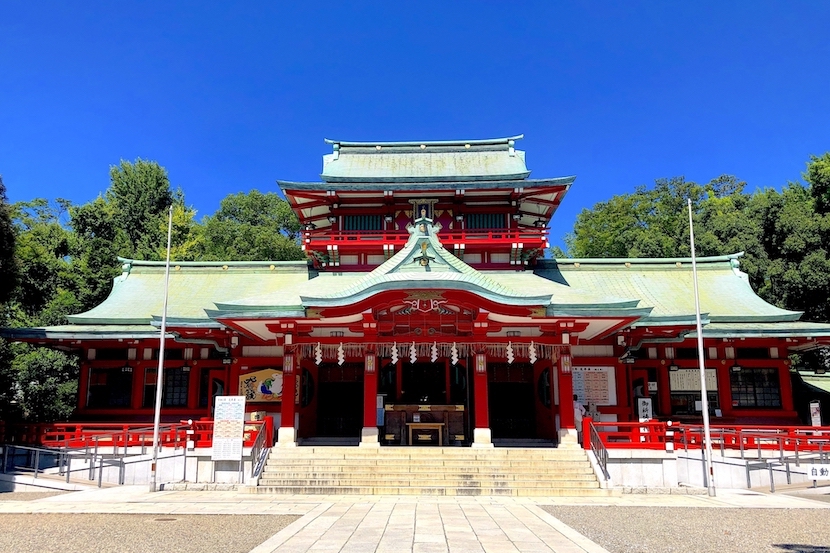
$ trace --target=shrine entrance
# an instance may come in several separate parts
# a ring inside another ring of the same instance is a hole
[[[426,405],[437,404],[445,404],[449,403],[445,363],[442,361],[438,363],[403,363],[401,398],[401,403]]]
[[[345,363],[341,365],[334,363],[323,363],[318,368],[317,437],[355,437],[360,436],[362,427],[363,377],[363,363]]]
[[[490,426],[493,439],[533,439],[538,438],[535,411],[536,394],[534,392],[533,366],[528,363],[491,363],[488,367],[488,399]]]

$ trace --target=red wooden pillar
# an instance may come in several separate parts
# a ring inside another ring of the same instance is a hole
[[[474,397],[475,401],[474,422],[474,431],[472,447],[493,447],[491,431],[489,427],[489,401],[487,375],[487,361],[486,354],[482,353],[477,353],[474,359]]]
[[[89,380],[91,376],[91,371],[90,366],[86,361],[81,361],[77,405],[79,411],[85,410],[87,407],[89,384]],[[143,382],[138,383],[136,373],[143,377],[143,371],[134,371],[133,378],[133,384],[134,388],[133,393],[132,406],[134,409],[142,407],[140,399],[137,405],[135,402],[135,395],[137,387],[143,389]],[[84,354],[87,355],[87,350],[84,350]]]
[[[566,444],[568,443],[577,444],[577,432],[575,426],[573,398],[572,360],[570,348],[564,348],[560,354],[558,363],[559,373],[559,416],[560,420],[559,437],[560,444]]]
[[[286,346],[283,361],[283,380],[281,404],[281,414],[280,427],[278,433],[278,441],[280,446],[285,447],[296,446],[296,430],[294,425],[295,413],[295,397],[296,382],[295,367],[297,366],[296,359],[296,355],[293,348]]]
[[[361,447],[379,447],[377,419],[377,368],[378,362],[377,355],[373,352],[367,352],[365,356],[364,371],[363,425],[360,444]]]

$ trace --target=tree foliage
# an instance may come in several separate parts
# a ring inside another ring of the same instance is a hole
[[[0,305],[8,301],[11,297],[17,284],[19,273],[17,262],[15,256],[15,249],[16,235],[12,221],[11,210],[7,199],[6,188],[0,175]]]
[[[744,191],[746,184],[733,176],[723,175],[702,186],[679,177],[657,180],[653,187],[638,186],[633,193],[616,196],[580,213],[572,233],[566,237],[567,255],[574,257],[673,257],[690,255],[687,201],[691,198],[695,233],[696,254],[700,256],[720,255],[742,251],[746,254],[741,260],[741,267],[758,293],[768,301],[781,307],[805,312],[804,320],[829,321],[830,316],[830,162],[830,152],[820,157],[812,156],[803,175],[804,182],[790,182],[780,191],[768,189],[748,193]]]
[[[264,260],[275,261],[304,259],[305,257],[297,241],[300,231],[299,221],[287,202],[274,193],[262,193],[256,190],[245,193],[231,194],[222,200],[218,211],[212,216],[206,217],[203,222],[203,237],[201,258],[205,260]]]

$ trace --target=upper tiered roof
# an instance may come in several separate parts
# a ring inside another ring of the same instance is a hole
[[[526,179],[530,173],[525,164],[525,152],[515,149],[515,141],[524,136],[518,135],[513,137],[479,140],[392,142],[351,142],[325,139],[333,148],[333,153],[324,156],[322,178],[326,183],[365,182],[457,182],[480,181],[517,180]]]

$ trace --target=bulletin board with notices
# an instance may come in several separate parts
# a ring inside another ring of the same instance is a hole
[[[572,370],[573,393],[577,396],[579,401],[584,405],[592,403],[599,405],[617,405],[614,367],[598,367],[574,366]]]

